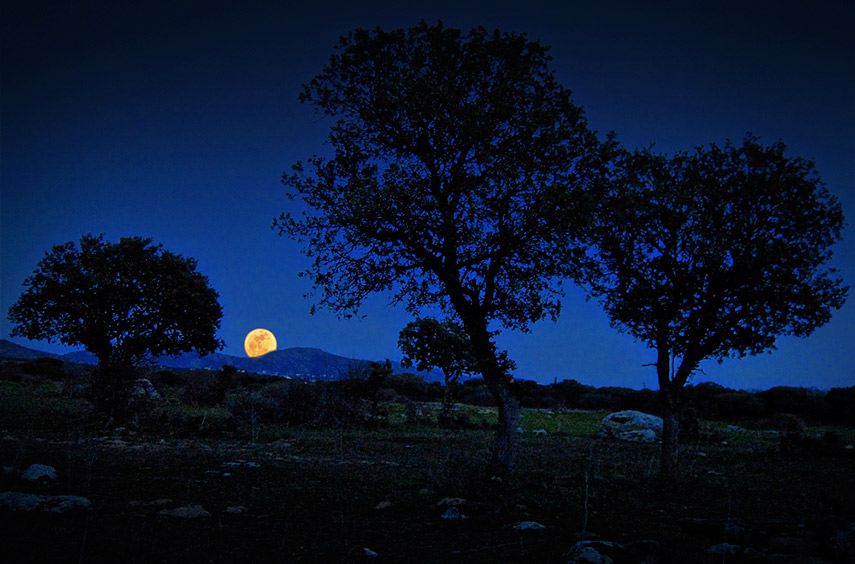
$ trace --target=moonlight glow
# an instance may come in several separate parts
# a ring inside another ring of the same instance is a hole
[[[272,332],[262,328],[255,329],[248,333],[245,339],[245,348],[246,352],[249,357],[258,357],[272,351],[276,350],[277,344],[275,337]]]

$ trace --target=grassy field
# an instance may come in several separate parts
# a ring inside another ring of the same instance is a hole
[[[55,467],[60,480],[42,493],[84,496],[92,502],[91,512],[61,516],[0,512],[0,559],[4,562],[259,562],[566,562],[565,553],[581,538],[618,542],[655,541],[656,562],[761,562],[774,551],[782,562],[846,562],[846,530],[855,520],[855,456],[846,448],[832,455],[783,454],[779,437],[760,427],[729,431],[727,423],[705,422],[706,436],[684,446],[681,460],[685,477],[678,486],[662,488],[656,480],[658,445],[617,442],[597,436],[604,413],[525,411],[522,420],[521,451],[509,493],[498,501],[484,488],[481,477],[494,433],[486,430],[450,430],[404,423],[403,405],[390,404],[388,426],[370,430],[309,429],[266,426],[251,432],[231,421],[223,409],[188,408],[173,401],[159,407],[168,422],[180,414],[183,427],[174,432],[114,430],[107,432],[88,422],[86,401],[67,397],[61,383],[48,381],[0,382],[0,465],[21,470],[36,462]],[[732,555],[708,551],[724,542],[762,546],[765,553]],[[496,418],[489,408],[461,406],[457,409],[488,425]],[[33,491],[11,473],[4,473],[1,491]],[[846,428],[810,428],[811,434],[835,431],[847,445],[855,443],[855,430]],[[205,516],[184,519],[168,512],[200,505]],[[512,526],[526,520],[541,523],[542,529],[520,530]]]

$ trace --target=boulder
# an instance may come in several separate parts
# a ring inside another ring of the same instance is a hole
[[[154,400],[161,399],[161,396],[150,380],[143,378],[135,381],[132,391],[132,395],[135,397]]]
[[[0,496],[0,509],[15,512],[37,512],[63,514],[81,511],[91,511],[91,502],[86,498],[68,495],[43,495],[15,492],[2,492]]]
[[[721,543],[716,545],[710,546],[707,550],[708,554],[715,555],[731,555],[738,554],[736,553],[742,550],[740,546],[727,543]]]
[[[161,515],[172,517],[190,519],[204,517],[209,517],[212,515],[200,505],[188,505],[170,510],[163,509],[158,513]]]
[[[21,478],[26,481],[46,485],[54,483],[59,479],[56,471],[53,467],[41,464],[33,464],[22,473]]]
[[[468,517],[460,513],[458,507],[454,506],[449,508],[446,512],[441,515],[441,518],[445,520],[460,520],[465,519]]]
[[[648,430],[653,432],[656,439],[661,437],[663,422],[662,418],[649,414],[637,411],[628,410],[609,414],[602,420],[603,434],[621,439],[621,434],[633,431],[643,431]],[[634,435],[626,435],[625,440],[639,440]]]
[[[542,530],[547,528],[542,524],[537,522],[531,521],[524,521],[509,526],[516,530],[524,531],[531,530]]]
[[[633,430],[621,432],[616,434],[615,437],[621,440],[631,442],[654,443],[657,439],[657,433],[651,429],[639,429],[637,430]]]
[[[623,546],[616,543],[605,541],[580,541],[573,546],[565,556],[568,557],[567,564],[611,564],[614,562],[613,557],[621,558],[624,554],[624,550]]]

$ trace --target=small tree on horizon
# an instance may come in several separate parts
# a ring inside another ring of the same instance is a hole
[[[596,268],[589,281],[591,293],[599,298],[613,325],[644,342],[657,353],[656,369],[664,412],[664,423],[660,474],[667,481],[677,478],[680,392],[702,360],[754,355],[774,349],[778,336],[806,337],[830,319],[832,310],[842,307],[848,291],[834,269],[826,267],[845,222],[837,199],[828,192],[811,161],[787,156],[783,142],[765,146],[748,133],[739,147],[729,141],[721,147],[714,144],[669,157],[641,150],[625,156],[623,169],[627,175],[603,205],[592,241]]]
[[[94,392],[96,409],[110,417],[122,417],[123,402],[127,399],[133,368],[155,357],[166,355],[173,356],[193,350],[203,355],[221,349],[224,343],[215,336],[222,316],[217,294],[210,286],[206,277],[196,271],[196,261],[168,251],[148,239],[139,237],[123,238],[117,243],[106,242],[103,236],[95,237],[90,234],[82,237],[78,247],[72,242],[54,246],[38,264],[37,269],[23,282],[26,289],[9,310],[8,317],[15,324],[11,334],[33,340],[45,340],[71,346],[82,346],[97,357],[98,363]]]
[[[478,28],[468,32],[423,23],[408,30],[357,30],[341,38],[324,71],[305,85],[300,98],[334,119],[329,135],[332,158],[312,157],[307,165],[298,162],[282,180],[309,208],[299,215],[284,214],[275,222],[281,232],[305,244],[304,253],[315,260],[307,273],[320,293],[319,304],[347,316],[356,313],[366,295],[388,291],[415,316],[425,306],[439,309],[463,326],[479,370],[498,408],[497,435],[488,473],[497,478],[507,477],[515,461],[520,408],[510,372],[493,340],[499,329],[526,330],[531,323],[559,313],[562,282],[576,256],[582,255],[571,220],[586,216],[580,210],[603,165],[602,146],[567,90],[558,84],[548,66],[547,48],[521,35]]]
[[[434,318],[420,318],[411,322],[400,332],[398,344],[404,356],[401,363],[403,367],[415,366],[419,371],[428,371],[438,367],[443,373],[444,379],[443,406],[440,419],[447,421],[450,415],[453,398],[452,387],[464,376],[478,371],[471,345],[461,325],[450,320],[440,321]]]

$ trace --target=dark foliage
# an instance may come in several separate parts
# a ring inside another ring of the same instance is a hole
[[[26,289],[9,310],[9,319],[15,324],[11,334],[34,340],[58,341],[66,345],[84,347],[98,358],[99,369],[96,405],[102,412],[118,417],[135,367],[157,356],[174,355],[193,350],[203,354],[222,348],[222,342],[214,336],[222,315],[217,293],[209,286],[207,278],[196,271],[196,260],[169,252],[144,237],[123,238],[117,243],[106,242],[103,237],[84,235],[78,246],[71,242],[55,246],[47,253],[31,276],[23,283]]]
[[[205,370],[189,370],[182,375],[183,388],[181,394],[181,400],[185,403],[200,406],[212,406],[222,404],[227,393],[235,387],[235,368],[226,365],[222,370],[217,371]]]
[[[855,386],[847,388],[832,388],[825,397],[830,411],[835,418],[832,422],[855,425]]]
[[[668,157],[641,150],[625,156],[622,173],[600,211],[598,225],[590,234],[594,258],[588,278],[591,293],[599,298],[614,325],[644,342],[657,352],[656,365],[664,418],[661,472],[668,481],[676,476],[680,392],[703,359],[751,356],[774,348],[777,337],[787,335],[806,337],[830,319],[832,311],[841,307],[849,289],[828,265],[833,244],[839,240],[844,223],[839,201],[827,191],[811,161],[787,156],[782,141],[765,147],[753,135],[746,135],[741,145],[710,146]]]
[[[346,315],[355,314],[366,295],[387,290],[414,315],[424,306],[438,307],[462,324],[478,367],[499,410],[500,423],[492,467],[505,474],[514,462],[519,405],[509,386],[511,379],[503,353],[494,346],[496,328],[526,329],[533,321],[558,314],[563,277],[571,274],[583,252],[578,238],[590,195],[602,174],[605,152],[567,90],[558,84],[548,66],[546,48],[522,35],[474,29],[467,34],[441,26],[422,24],[408,30],[355,30],[342,38],[324,70],[304,86],[301,98],[335,120],[330,129],[331,158],[313,157],[307,164],[299,163],[282,179],[309,208],[299,216],[284,214],[275,222],[281,233],[305,243],[305,253],[315,261],[306,273],[314,282],[322,305]]]

